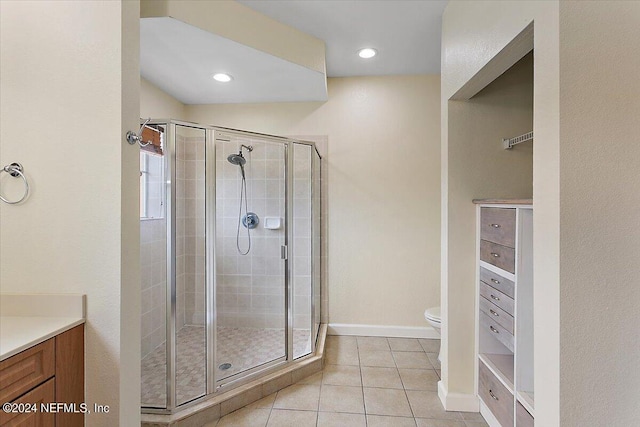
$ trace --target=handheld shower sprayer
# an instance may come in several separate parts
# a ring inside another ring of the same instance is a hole
[[[239,240],[240,228],[240,224],[242,220],[242,210],[243,198],[244,200],[244,204],[245,218],[249,218],[250,212],[248,212],[246,181],[244,165],[246,164],[246,160],[243,154],[243,148],[250,152],[253,152],[253,146],[241,144],[238,154],[232,154],[227,157],[227,160],[232,164],[240,166],[241,172],[241,177],[240,208],[238,218],[237,238],[236,241],[238,252],[242,255],[246,255],[249,253],[251,246],[251,238],[249,229],[255,227],[250,227],[248,223],[244,225],[247,229],[248,245],[246,252],[240,249]]]
[[[242,178],[245,179],[245,175],[244,166],[246,164],[246,160],[242,152],[243,148],[250,152],[254,151],[253,150],[253,146],[249,146],[242,144],[238,154],[232,154],[227,157],[228,161],[232,164],[240,166]]]

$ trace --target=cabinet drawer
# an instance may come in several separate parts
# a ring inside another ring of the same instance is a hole
[[[493,336],[512,352],[514,351],[514,335],[512,334],[493,320],[493,319],[483,312],[479,312],[480,322],[480,329],[483,329]]]
[[[53,378],[13,402],[17,404],[37,404],[37,412],[8,412],[0,411],[0,427],[28,426],[45,427],[53,427],[56,425],[55,418],[55,413],[49,413],[40,411],[40,403],[50,403],[55,402],[55,379]]]
[[[512,316],[514,315],[514,299],[513,299],[496,289],[480,281],[479,287],[480,295],[485,298],[490,302],[496,305],[507,313]]]
[[[481,239],[480,246],[480,259],[486,262],[511,273],[515,273],[515,249],[504,246],[487,241]]]
[[[513,406],[514,400],[513,396],[502,384],[484,364],[480,361],[479,366],[479,388],[478,392],[479,396],[503,427],[513,426],[514,419]]]
[[[534,419],[524,407],[518,402],[516,404],[516,427],[534,427]]]
[[[9,402],[54,376],[55,372],[55,338],[53,338],[0,362],[0,403]]]
[[[512,298],[515,298],[515,283],[487,269],[480,267],[480,280],[494,288],[495,288]]]
[[[480,298],[480,310],[490,317],[497,323],[503,327],[512,334],[514,333],[514,318],[509,314],[485,298],[481,296]]]
[[[513,248],[515,248],[515,242],[516,210],[508,208],[481,208],[481,238],[488,241]]]

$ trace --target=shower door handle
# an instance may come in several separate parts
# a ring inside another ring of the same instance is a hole
[[[287,260],[288,258],[288,249],[287,245],[282,245],[281,248],[281,259],[283,260]]]

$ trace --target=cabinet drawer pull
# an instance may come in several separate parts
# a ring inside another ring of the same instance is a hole
[[[493,394],[492,390],[490,389],[489,388],[489,393],[492,398],[497,401],[499,400],[499,398]]]
[[[501,227],[500,224],[497,224],[493,223],[489,225],[494,228],[499,228]]]
[[[493,282],[495,284],[500,284],[500,281],[497,280],[493,278],[491,278],[491,282]]]
[[[493,300],[500,301],[500,298],[492,294],[490,296]]]
[[[490,308],[490,313],[497,317],[499,317],[499,314],[493,310],[491,309]]]
[[[499,334],[499,331],[495,328],[492,326],[490,326],[490,330],[495,333],[498,334]]]
[[[496,258],[500,257],[501,256],[497,253],[495,253],[491,252],[491,255]]]

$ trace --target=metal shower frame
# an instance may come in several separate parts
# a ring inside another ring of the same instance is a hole
[[[321,259],[313,243],[315,221],[311,220],[311,278],[312,282],[310,331],[311,349],[310,354],[294,359],[293,348],[293,270],[289,255],[284,260],[285,311],[286,349],[285,356],[239,373],[240,379],[231,377],[217,382],[215,365],[217,354],[215,334],[217,323],[216,300],[215,296],[217,267],[215,253],[216,231],[216,199],[215,195],[216,181],[216,163],[215,144],[217,139],[226,135],[238,135],[254,137],[283,144],[285,160],[285,236],[284,241],[288,254],[292,254],[293,229],[289,222],[293,217],[293,144],[312,146],[318,158],[315,162],[312,153],[310,176],[311,184],[310,202],[312,215],[315,195],[314,182],[316,167],[320,168],[322,158],[314,142],[298,140],[289,138],[170,119],[153,119],[140,122],[145,124],[166,126],[164,145],[165,160],[164,165],[165,181],[167,257],[166,317],[166,407],[141,402],[143,413],[170,414],[198,403],[214,394],[232,389],[298,361],[314,355],[318,330],[314,331],[316,315],[320,310],[314,297],[316,291],[321,302],[321,281],[314,281],[314,268],[321,272],[321,265],[316,265],[315,258]],[[176,339],[177,306],[176,293],[176,193],[174,184],[176,180],[176,149],[175,145],[176,125],[204,131],[205,142],[205,247],[206,369],[206,394],[181,404],[177,404],[176,371],[177,346]],[[321,214],[321,205],[317,214]]]

